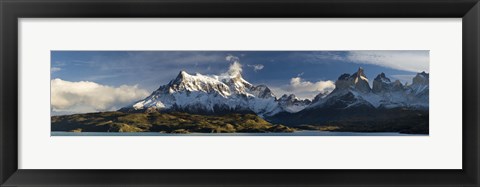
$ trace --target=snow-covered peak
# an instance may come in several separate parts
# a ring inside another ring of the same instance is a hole
[[[167,84],[162,86],[145,99],[137,102],[131,106],[123,108],[124,111],[153,109],[158,110],[176,110],[185,112],[200,113],[222,113],[230,111],[235,112],[253,112],[261,116],[266,115],[272,115],[281,111],[275,96],[268,87],[264,85],[254,86],[243,78],[240,71],[235,71],[220,75],[203,75],[199,73],[193,75],[181,70],[176,78],[171,81]]]
[[[394,81],[396,82],[391,82],[391,80],[390,79],[386,77],[385,73],[382,72],[381,74],[377,75],[378,76],[374,79],[373,84],[372,91],[375,93],[380,94],[388,92],[397,91],[404,91],[404,87],[399,80]]]
[[[282,108],[283,110],[288,112],[293,113],[300,111],[307,107],[311,102],[309,99],[302,100],[298,98],[293,94],[288,95],[286,94],[285,94],[277,100],[279,104]]]
[[[265,85],[259,85],[257,86],[251,86],[250,90],[253,95],[259,98],[276,98],[276,97],[272,91]]]
[[[385,83],[390,83],[391,81],[390,79],[386,77],[385,73],[381,72],[383,73],[381,73],[378,75],[377,76],[374,80],[375,81],[379,81]]]
[[[198,73],[195,75],[191,75],[184,71],[180,71],[177,77],[168,84],[160,88],[169,93],[173,93],[178,92],[187,91],[191,92],[198,91],[209,93],[216,92],[225,97],[231,95],[229,86],[224,83],[216,78],[211,76],[203,75]]]
[[[170,110],[195,113],[211,113],[215,114],[233,112],[240,112],[255,113],[260,116],[271,116],[284,111],[291,113],[318,108],[339,108],[372,107],[376,108],[409,107],[428,107],[429,87],[428,73],[423,72],[419,73],[414,77],[411,85],[404,85],[398,80],[393,82],[383,73],[377,75],[373,82],[373,90],[369,85],[363,69],[359,68],[354,74],[342,74],[336,82],[336,88],[330,93],[319,93],[312,101],[299,99],[294,94],[286,94],[277,99],[273,92],[265,85],[253,85],[244,79],[240,71],[233,70],[221,75],[204,75],[197,73],[193,75],[181,70],[176,78],[161,87],[146,98],[122,109],[126,111],[139,110]]]
[[[283,94],[285,95],[281,95],[283,96],[278,99],[280,100],[285,101],[289,101],[300,100],[293,94],[289,94],[291,95]]]
[[[351,75],[349,74],[342,74],[336,82],[336,88],[327,96],[320,95],[315,98],[312,103],[307,109],[317,108],[340,107],[356,107],[360,106],[365,107],[373,107],[377,108],[382,107],[386,108],[399,107],[421,107],[428,106],[428,74],[424,72],[417,74],[413,81],[413,84],[408,86],[404,85],[398,80],[392,82],[383,72],[376,76],[373,82],[373,88],[369,87],[364,71],[360,68],[357,72]]]
[[[241,74],[242,73],[235,73],[237,74],[229,75],[213,76],[216,78],[220,81],[224,83],[230,87],[231,91],[232,91],[238,94],[246,94],[250,88],[252,88],[253,85],[244,79],[243,78]]]
[[[417,74],[412,80],[412,84],[407,86],[409,93],[415,100],[419,104],[424,106],[428,106],[429,96],[429,74],[425,72],[420,72],[422,73],[417,73]]]

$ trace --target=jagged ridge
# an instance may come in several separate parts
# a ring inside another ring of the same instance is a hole
[[[423,110],[428,109],[429,89],[429,74],[424,72],[419,73],[414,77],[411,85],[402,85],[398,80],[393,82],[383,73],[379,74],[373,81],[374,86],[370,87],[363,69],[359,68],[354,74],[342,74],[335,83],[336,87],[331,93],[319,93],[312,101],[299,99],[294,95],[284,95],[277,99],[274,93],[265,85],[256,86],[243,79],[241,73],[216,75],[189,74],[182,70],[178,76],[167,84],[162,86],[145,99],[141,100],[130,106],[124,107],[120,111],[134,112],[151,110],[160,111],[177,111],[190,113],[205,114],[246,113],[254,113],[267,119],[274,119],[280,116],[300,116],[300,118],[332,119],[336,116],[364,115],[369,112],[397,108],[409,108]]]
[[[280,111],[280,107],[276,101],[276,97],[267,86],[263,85],[255,86],[245,80],[239,73],[232,75],[209,76],[199,74],[191,75],[182,70],[176,78],[167,84],[162,86],[145,99],[137,102],[131,106],[126,107],[121,109],[121,111],[158,110],[172,110],[185,112],[209,114],[214,114],[234,112],[241,113],[254,113],[260,115],[272,115]]]

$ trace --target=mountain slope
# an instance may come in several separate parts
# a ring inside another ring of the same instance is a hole
[[[335,83],[336,87],[331,93],[326,96],[322,94],[318,95],[308,107],[296,113],[281,112],[273,116],[267,117],[271,122],[282,123],[293,126],[308,124],[324,124],[328,122],[344,120],[359,121],[386,120],[395,119],[398,117],[405,117],[412,118],[417,115],[417,111],[424,115],[426,109],[428,115],[428,97],[429,93],[428,74],[424,72],[416,74],[411,85],[403,85],[398,81],[392,82],[386,77],[384,73],[379,74],[373,81],[373,89],[368,85],[368,79],[365,75],[363,69],[359,68],[358,71],[352,74],[342,74]],[[402,115],[407,113],[411,115]]]
[[[428,128],[428,120],[429,86],[429,74],[424,72],[419,73],[414,77],[411,85],[404,85],[397,81],[392,82],[383,72],[376,76],[371,87],[363,69],[359,68],[354,74],[342,74],[335,83],[335,89],[329,93],[319,93],[312,101],[299,99],[293,94],[283,96],[277,99],[274,93],[266,85],[254,85],[245,80],[239,72],[231,72],[220,75],[205,75],[199,74],[191,75],[184,71],[179,72],[177,77],[153,92],[150,96],[120,110],[121,112],[134,113],[144,112],[149,113],[160,111],[164,113],[170,113],[179,112],[193,114],[221,115],[230,114],[256,114],[271,123],[278,124],[284,124],[290,126],[340,124],[349,124],[348,128],[344,125],[345,129],[357,129],[352,124],[362,123],[377,124],[393,124],[392,120],[412,123],[412,125],[421,124],[423,131],[426,123]],[[375,126],[367,128],[375,130]]]
[[[298,98],[293,94],[287,95],[285,94],[277,100],[278,103],[282,109],[282,110],[287,112],[292,113],[298,112],[304,109],[308,106],[310,105],[311,101],[307,99],[303,100],[302,100]]]

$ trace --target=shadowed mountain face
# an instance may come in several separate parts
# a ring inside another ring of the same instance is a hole
[[[419,73],[414,77],[411,85],[402,85],[399,81],[391,82],[389,78],[386,77],[384,73],[379,74],[373,81],[373,88],[369,87],[367,78],[363,72],[364,70],[360,68],[357,72],[352,75],[346,74],[341,75],[336,82],[336,88],[327,96],[312,103],[306,110],[310,110],[316,108],[346,109],[358,107],[363,107],[381,109],[404,108],[409,108],[423,110],[428,110],[428,90],[429,92],[428,76],[425,72]],[[347,105],[342,107],[342,103]]]
[[[281,108],[281,110],[286,112],[293,113],[300,111],[307,107],[311,102],[309,99],[302,100],[298,98],[293,94],[287,95],[285,94],[277,100]]]
[[[319,93],[312,101],[299,99],[294,95],[284,95],[279,98],[265,85],[254,85],[245,80],[240,73],[219,75],[191,75],[184,71],[180,72],[177,77],[165,85],[161,86],[148,97],[119,110],[128,113],[145,113],[156,112],[165,113],[180,112],[192,114],[212,115],[239,114],[256,114],[271,123],[298,127],[306,125],[323,126],[332,124],[351,130],[354,124],[363,124],[373,131],[378,130],[370,125],[384,126],[388,124],[400,128],[398,122],[414,125],[421,124],[421,130],[411,130],[420,133],[428,132],[429,76],[426,72],[418,73],[413,79],[411,85],[403,85],[398,80],[392,82],[383,72],[374,78],[372,88],[369,84],[363,69],[359,68],[354,74],[341,74],[335,84],[336,88],[330,93]]]
[[[398,122],[415,125],[419,124],[422,125],[422,133],[428,130],[428,74],[424,72],[415,75],[412,85],[403,85],[398,81],[393,82],[382,73],[377,76],[373,82],[373,88],[368,87],[368,78],[363,74],[363,69],[359,69],[355,74],[344,74],[340,76],[336,82],[336,88],[327,96],[322,95],[316,99],[306,108],[296,113],[281,112],[273,116],[266,118],[270,121],[276,123],[282,123],[290,126],[313,125],[344,124],[359,124],[363,123],[374,124],[384,124],[391,123],[393,127]]]

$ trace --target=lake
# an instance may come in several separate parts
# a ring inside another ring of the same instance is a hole
[[[424,134],[403,134],[395,132],[368,132],[364,133],[360,132],[342,132],[320,131],[306,131],[298,131],[290,133],[278,132],[280,133],[199,133],[179,134],[175,134],[152,132],[63,132],[57,131],[51,132],[51,136],[429,136]]]

